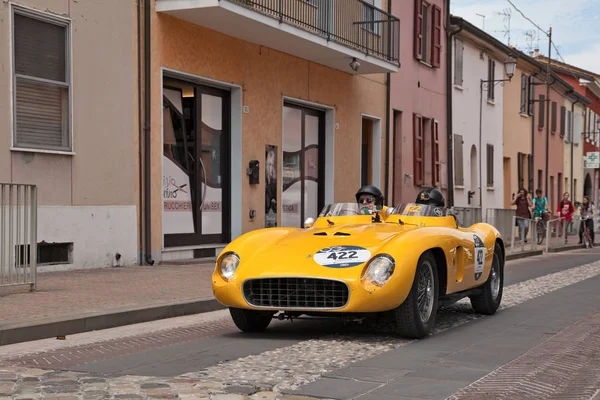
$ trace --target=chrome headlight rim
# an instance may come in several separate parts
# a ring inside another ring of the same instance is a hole
[[[239,266],[240,260],[240,256],[233,251],[228,251],[230,252],[225,253],[220,257],[217,268],[221,277],[228,282],[232,280]],[[229,265],[224,263],[226,263],[229,259],[233,258],[233,266],[230,273],[228,271],[224,270],[224,266]]]
[[[392,277],[395,271],[396,265],[395,259],[390,254],[384,253],[380,253],[372,257],[368,262],[360,279],[364,286],[372,288],[380,288],[384,286]],[[371,269],[375,262],[380,260],[384,260],[388,261],[388,275],[386,279],[382,282],[377,281],[372,278],[375,278],[371,275],[373,270]]]

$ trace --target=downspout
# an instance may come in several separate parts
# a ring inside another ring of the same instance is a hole
[[[145,10],[144,33],[145,47],[144,51],[145,61],[145,69],[144,76],[145,88],[144,92],[145,98],[145,109],[144,114],[145,120],[144,133],[145,153],[144,172],[145,182],[144,186],[145,198],[145,205],[144,209],[145,215],[145,260],[148,265],[154,265],[154,260],[152,259],[151,238],[151,193],[150,189],[151,183],[151,177],[150,173],[151,165],[151,134],[151,74],[151,31],[150,27],[151,15],[151,0],[145,0]]]
[[[452,38],[464,29],[461,25],[457,30],[448,34],[447,36],[446,53],[446,109],[447,145],[447,156],[448,186],[448,203],[447,207],[449,208],[454,206],[454,194],[453,147],[453,135],[452,102],[453,84],[452,69]],[[449,0],[445,2],[446,22],[447,31],[449,31],[450,25],[450,2]]]
[[[391,88],[391,75],[388,71],[387,75],[386,90],[386,131],[385,154],[385,190],[384,188],[386,202],[387,201],[388,203],[390,198],[389,193],[389,180],[390,172],[389,170],[390,158],[389,154],[390,150],[390,128]],[[392,14],[391,5],[391,0],[388,0],[387,11],[391,19]],[[390,56],[391,44],[391,34],[388,38],[388,57]],[[391,23],[388,28],[388,32],[390,33]],[[395,173],[394,178],[395,180]]]
[[[138,147],[138,205],[138,244],[139,248],[138,257],[138,263],[143,266],[144,262],[144,259],[142,255],[144,251],[142,242],[143,232],[142,222],[143,218],[142,211],[143,198],[142,191],[143,184],[142,173],[142,133],[143,129],[142,104],[142,63],[141,59],[142,45],[141,16],[142,2],[138,0],[137,15],[137,41],[138,75]]]

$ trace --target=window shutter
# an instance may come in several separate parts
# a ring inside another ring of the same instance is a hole
[[[454,142],[453,146],[454,150],[454,179],[455,185],[462,186],[464,185],[463,159],[463,144],[462,135],[454,134],[454,139],[453,137]]]
[[[573,143],[577,145],[580,144],[581,140],[581,116],[579,113],[575,113],[574,116],[574,126],[573,139]]]
[[[421,60],[423,56],[422,51],[423,29],[423,0],[415,0],[415,10],[414,33],[414,55],[416,59]]]
[[[523,187],[524,187],[524,182],[523,159],[523,153],[519,152],[518,153],[517,157],[518,175],[518,190]]]
[[[557,103],[553,101],[552,103],[551,118],[551,129],[552,133],[555,133],[557,128]]]
[[[563,137],[565,136],[565,132],[566,116],[566,108],[565,106],[561,106],[561,114],[560,121],[561,125],[560,130],[560,136]]]
[[[433,5],[432,17],[433,21],[432,28],[432,48],[431,52],[432,66],[439,68],[441,63],[441,34],[442,30],[441,15],[441,8],[435,5]]]
[[[535,93],[533,82],[534,84],[534,78],[533,76],[529,76],[528,81],[529,79],[528,96],[529,100],[528,109],[528,114],[531,116],[535,115],[534,114],[534,91]]]
[[[544,127],[545,117],[545,110],[546,106],[545,99],[545,95],[540,94],[539,97],[539,113],[538,126],[540,129]]]
[[[454,50],[455,48],[454,69],[455,67],[454,74],[454,84],[462,87],[463,81],[463,57],[464,45],[461,39],[455,38],[455,43]]]
[[[15,11],[13,31],[14,43],[15,87],[15,104],[14,108],[15,130],[15,146],[22,147],[70,151],[69,124],[69,89],[67,59],[67,27],[32,17],[22,15]]]
[[[438,186],[440,183],[440,168],[439,145],[439,124],[437,120],[433,120],[432,129],[432,180],[433,186]]]
[[[424,159],[422,127],[422,117],[416,114],[413,114],[413,127],[414,137],[413,141],[414,147],[413,153],[414,163],[414,181],[415,185],[423,185],[424,165]]]
[[[521,75],[521,87],[520,108],[520,113],[525,114],[527,110],[527,81],[526,76],[523,72]]]
[[[487,186],[489,187],[493,187],[494,183],[494,146],[489,144],[487,146],[486,162],[487,166]]]
[[[528,176],[529,180],[528,185],[528,191],[531,192],[533,191],[534,181],[534,174],[533,176],[534,171],[533,156],[529,153],[527,157],[528,163]]]

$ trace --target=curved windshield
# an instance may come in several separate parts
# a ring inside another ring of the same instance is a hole
[[[413,203],[400,203],[399,205],[395,206],[391,212],[392,215],[417,216],[433,216],[440,217],[448,215],[446,207],[441,207],[429,205]]]
[[[376,206],[372,204],[344,203],[334,203],[325,205],[318,217],[349,216],[370,215],[377,211],[381,210],[381,206]]]

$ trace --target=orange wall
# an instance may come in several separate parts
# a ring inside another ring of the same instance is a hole
[[[335,132],[335,201],[354,201],[354,195],[360,184],[360,152],[361,112],[381,118],[381,127],[385,129],[385,104],[386,96],[385,75],[355,76],[219,33],[166,15],[154,14],[152,38],[152,185],[152,235],[153,249],[161,248],[162,240],[161,216],[162,211],[161,194],[161,103],[160,68],[164,67],[196,75],[243,86],[243,104],[249,106],[250,112],[242,116],[243,142],[242,166],[247,166],[250,159],[264,160],[265,144],[274,144],[281,148],[282,122],[282,97],[287,96],[335,107],[335,120],[340,126]],[[242,215],[247,216],[250,208],[258,211],[253,221],[244,216],[242,227],[243,232],[264,227],[264,178],[259,185],[250,186],[245,179],[242,191]],[[382,138],[382,187],[384,175],[383,158],[385,138]],[[279,179],[278,198],[281,198],[281,184]],[[244,174],[246,171],[232,171],[233,174]]]

